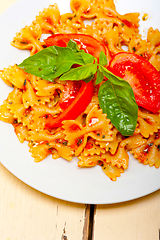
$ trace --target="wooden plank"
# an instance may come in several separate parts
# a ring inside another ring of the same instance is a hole
[[[89,230],[90,209],[90,205],[75,204],[63,201],[50,197],[35,190],[23,183],[15,177],[7,170],[0,163],[0,240],[17,240],[22,239],[37,240],[63,240],[72,239],[77,240],[81,239],[86,240],[88,239]],[[17,0],[0,0],[0,14]]]
[[[94,229],[93,232],[94,240],[104,239],[113,240],[143,240],[160,240],[159,234],[160,224],[160,190],[143,198],[124,203],[109,205],[102,205],[97,206],[95,213]]]
[[[86,205],[67,202],[53,198],[37,191],[28,186],[19,180],[14,176],[0,164],[0,239],[3,240],[21,240],[25,239],[34,240],[68,240],[72,239],[77,240],[88,240],[89,212],[89,207],[84,206]]]
[[[5,0],[0,0],[0,14],[3,12],[14,3],[18,0],[7,0],[3,1]]]

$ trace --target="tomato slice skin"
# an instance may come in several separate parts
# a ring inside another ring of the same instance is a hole
[[[94,38],[88,35],[82,34],[57,34],[53,35],[44,40],[44,41],[47,46],[47,47],[56,45],[54,46],[66,47],[70,39],[74,40],[79,46],[80,44],[80,49],[82,49],[87,53],[91,54],[92,55],[98,59],[99,57],[100,52],[103,51],[106,55],[107,53],[107,51],[105,46],[97,40]]]
[[[73,120],[77,118],[86,108],[90,102],[92,98],[94,89],[93,84],[93,82],[91,81],[87,83],[86,84],[83,80],[78,82],[82,83],[79,91],[75,98],[67,108],[55,118],[54,119],[51,115],[47,116],[45,124],[45,126],[47,129],[51,129],[56,128],[62,126],[62,121],[67,120]]]
[[[135,99],[138,105],[154,113],[156,113],[160,108],[160,73],[155,69],[153,65],[142,57],[138,55],[132,53],[122,52],[124,53],[120,53],[116,54],[110,62],[109,67],[108,67],[111,72],[129,82],[133,90],[135,97]]]

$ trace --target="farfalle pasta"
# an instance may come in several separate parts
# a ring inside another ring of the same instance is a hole
[[[28,141],[29,151],[36,162],[44,160],[47,156],[51,155],[54,160],[62,157],[70,162],[75,155],[78,159],[78,167],[91,167],[99,165],[107,176],[114,181],[128,168],[129,162],[128,151],[142,164],[160,168],[160,111],[153,113],[139,106],[137,124],[133,136],[125,137],[114,127],[110,120],[100,107],[99,103],[96,82],[95,78],[93,81],[94,89],[94,93],[90,103],[84,111],[75,119],[66,120],[62,122],[62,126],[49,130],[45,128],[45,121],[49,115],[57,116],[64,111],[59,104],[65,90],[66,81],[60,81],[58,77],[52,82],[47,81],[41,78],[25,72],[16,65],[0,70],[0,76],[3,81],[13,89],[6,99],[0,107],[0,120],[13,125],[16,134],[20,142]],[[29,50],[32,56],[46,47],[45,43],[42,39],[42,34],[63,34],[68,33],[85,34],[90,35],[105,45],[107,58],[108,62],[117,53],[126,51],[132,53],[142,56],[154,66],[160,72],[160,31],[157,29],[149,28],[146,41],[143,39],[139,32],[139,13],[129,13],[121,15],[117,12],[113,0],[71,0],[70,4],[72,12],[61,15],[57,4],[51,5],[43,10],[35,19],[30,26],[25,26],[13,39],[11,45],[22,50]],[[92,20],[91,24],[85,24],[84,20]]]

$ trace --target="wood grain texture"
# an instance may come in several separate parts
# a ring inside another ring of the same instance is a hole
[[[160,189],[159,191],[142,198],[125,203],[116,204],[110,205],[105,205],[97,206],[95,215],[94,224],[94,231],[93,229],[94,240],[104,239],[113,240],[155,240],[159,240],[160,218]]]
[[[86,206],[82,204],[76,204],[59,200],[48,196],[33,189],[25,184],[19,180],[14,176],[0,164],[0,240],[68,240],[82,240],[80,239],[87,240],[87,233],[83,238],[84,232],[84,225],[86,226],[89,224],[85,221],[86,213]]]

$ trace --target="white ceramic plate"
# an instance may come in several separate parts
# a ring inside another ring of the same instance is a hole
[[[113,182],[104,174],[99,166],[92,168],[78,168],[76,158],[69,162],[63,159],[54,160],[50,157],[39,163],[35,163],[28,151],[29,150],[27,143],[21,144],[18,140],[11,125],[1,122],[0,123],[0,161],[6,168],[18,178],[30,186],[42,192],[54,197],[72,202],[96,204],[106,204],[126,201],[146,195],[160,189],[160,169],[156,169],[155,167],[144,166],[132,157],[130,157],[129,167],[116,182]],[[70,11],[69,0],[19,0],[18,2],[8,9],[5,13],[0,16],[0,31],[1,35],[0,42],[0,69],[16,63],[19,63],[28,56],[28,52],[18,50],[10,46],[10,42],[18,31],[23,27],[30,24],[35,17],[41,11],[50,4],[57,2],[62,13]],[[130,0],[128,5],[128,0],[116,0],[117,10],[121,13],[134,12],[136,11],[141,13],[141,19],[144,13],[148,13],[150,18],[146,21],[140,23],[141,25],[140,29],[143,36],[145,36],[147,28],[151,26],[160,29],[160,16],[159,12],[160,8],[160,0],[140,0]],[[6,99],[11,89],[5,85],[1,80],[0,82],[0,105]]]

